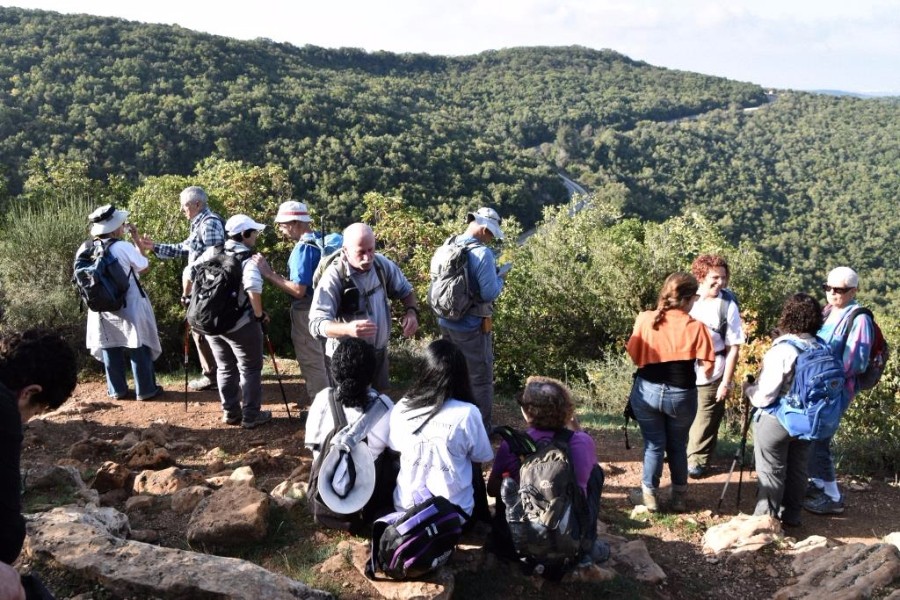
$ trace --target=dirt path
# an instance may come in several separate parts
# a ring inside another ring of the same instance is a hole
[[[519,579],[514,568],[502,569],[499,588],[496,570],[490,575],[476,572],[458,581],[458,597],[508,597],[510,589],[523,598],[594,598],[599,593],[621,597],[679,598],[753,598],[769,596],[790,577],[789,560],[773,550],[743,561],[710,562],[699,551],[704,530],[734,515],[738,476],[735,471],[723,506],[723,516],[712,515],[726,479],[731,457],[717,459],[710,477],[691,483],[688,514],[680,516],[659,516],[644,524],[631,520],[626,491],[639,485],[642,454],[638,430],[631,429],[632,450],[625,450],[622,431],[589,430],[598,442],[598,452],[607,474],[601,518],[612,534],[645,540],[652,555],[668,574],[668,583],[658,587],[634,586],[619,592],[589,584],[547,584],[537,588],[526,579]],[[46,417],[38,435],[27,435],[22,468],[55,463],[63,459],[89,473],[106,460],[124,462],[113,450],[72,460],[69,451],[77,441],[92,438],[114,442],[131,432],[139,433],[152,423],[166,423],[171,430],[171,439],[181,441],[170,451],[177,465],[207,470],[212,461],[209,451],[218,447],[236,462],[248,453],[264,450],[273,458],[258,470],[258,486],[268,491],[286,478],[308,455],[302,445],[303,433],[295,405],[290,404],[294,419],[288,420],[275,378],[264,380],[264,406],[275,414],[274,423],[250,432],[223,424],[216,392],[190,392],[186,412],[181,391],[168,391],[162,399],[146,402],[108,400],[103,382],[81,383],[70,401],[58,413]],[[874,479],[861,491],[849,491],[845,514],[832,517],[805,515],[803,525],[788,532],[798,539],[821,534],[841,541],[873,543],[892,531],[900,530],[900,489]],[[159,530],[162,544],[185,547],[184,533],[188,516],[165,514],[151,525]],[[348,575],[335,573],[333,587],[341,598],[362,598],[368,595],[365,582],[340,580]],[[755,490],[755,473],[744,473],[740,510],[752,513]],[[307,403],[304,385],[291,373],[283,379],[288,399]],[[517,427],[522,426],[512,405],[496,407],[498,424],[506,422]],[[308,538],[319,544],[334,544],[343,536],[310,529]],[[265,548],[253,556],[270,569],[280,570],[278,560],[267,561]],[[79,414],[70,408],[100,402],[101,410]],[[69,583],[69,591],[78,592],[79,586]]]

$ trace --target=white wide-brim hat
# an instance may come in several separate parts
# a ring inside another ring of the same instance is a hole
[[[482,207],[476,211],[467,213],[467,223],[474,220],[480,225],[487,227],[496,239],[503,240],[504,235],[500,227],[501,219],[497,212],[493,209],[488,207]]]
[[[339,444],[322,451],[327,452],[320,469],[318,481],[318,492],[325,504],[333,511],[340,514],[352,514],[362,509],[370,499],[375,489],[375,465],[368,445],[361,441],[352,448],[347,456],[347,447]],[[347,457],[353,464],[354,475],[350,475],[341,465]],[[347,489],[340,492],[335,489],[336,484],[340,490],[342,482]]]
[[[275,223],[283,223],[295,221],[308,222],[313,221],[305,203],[292,200],[284,202],[280,205],[276,216],[274,220]]]
[[[111,233],[120,227],[127,219],[129,212],[124,210],[117,210],[114,205],[109,204],[100,207],[91,213],[88,217],[92,224],[90,231],[90,235],[95,236]]]
[[[248,216],[243,214],[238,214],[231,217],[226,221],[225,226],[226,233],[230,236],[238,234],[248,230],[255,230],[260,231],[264,230],[266,226],[263,224],[256,222]]]

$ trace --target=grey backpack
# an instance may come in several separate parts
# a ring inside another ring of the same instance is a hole
[[[475,301],[475,296],[469,285],[468,268],[468,251],[481,244],[474,240],[465,244],[458,243],[454,235],[436,250],[430,264],[430,283],[428,291],[428,302],[437,316],[451,321],[457,321],[463,318]]]

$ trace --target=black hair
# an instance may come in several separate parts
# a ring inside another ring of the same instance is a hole
[[[229,239],[236,242],[241,242],[245,239],[249,238],[251,234],[258,230],[254,229],[248,229],[238,233],[227,237]]]
[[[374,347],[362,339],[350,337],[342,340],[336,349],[331,360],[331,374],[335,384],[336,397],[341,404],[346,407],[364,408],[368,400],[368,390],[376,369],[376,355]]]
[[[420,375],[410,391],[406,395],[407,411],[428,407],[433,407],[426,420],[431,418],[440,411],[445,401],[451,398],[468,403],[475,404],[471,388],[466,360],[463,354],[453,342],[443,339],[439,339],[430,343],[426,348],[424,355],[424,363]]]
[[[782,334],[787,333],[795,334],[806,333],[814,336],[823,325],[822,311],[821,307],[816,299],[806,293],[797,293],[787,298],[783,306],[781,315],[778,324],[778,329]]]
[[[0,382],[15,394],[29,385],[41,385],[42,391],[31,396],[31,403],[53,409],[59,407],[71,394],[77,384],[77,366],[75,353],[66,341],[57,333],[48,329],[33,328],[20,333],[10,332],[0,335]]]

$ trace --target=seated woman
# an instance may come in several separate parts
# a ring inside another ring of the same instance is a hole
[[[479,463],[493,459],[493,451],[482,422],[481,414],[472,396],[465,357],[450,340],[439,339],[429,344],[425,351],[425,363],[420,376],[406,396],[397,403],[391,412],[388,443],[392,449],[400,452],[400,470],[394,495],[395,510],[406,510],[421,501],[423,495],[442,496],[458,506],[471,517],[476,505],[476,476],[481,482],[481,495],[485,490]]]
[[[672,486],[671,507],[673,512],[685,512],[688,480],[687,447],[689,432],[697,411],[698,402],[695,363],[707,377],[711,375],[715,361],[715,350],[707,327],[688,315],[698,297],[699,282],[688,273],[674,273],[667,278],[660,292],[655,310],[641,312],[638,316],[626,348],[637,368],[629,402],[640,427],[644,442],[642,488],[634,492],[633,503],[644,505],[650,511],[659,510],[658,494],[664,459],[668,460]]]
[[[599,516],[600,500],[604,478],[604,474],[598,463],[595,443],[591,436],[581,430],[574,413],[575,405],[569,390],[562,382],[548,377],[532,376],[527,379],[524,391],[517,400],[528,427],[526,433],[535,443],[550,440],[559,432],[566,429],[573,431],[568,444],[576,482],[585,500],[587,529],[581,537],[583,549],[582,563],[601,562],[609,556],[608,545],[597,542],[596,522]],[[506,523],[506,511],[500,495],[503,476],[507,474],[518,483],[521,463],[520,458],[511,451],[508,442],[504,440],[500,445],[487,484],[487,494],[497,498],[495,528],[495,540],[501,545],[508,534],[505,529]],[[510,553],[508,548],[497,548],[504,554]]]
[[[814,341],[816,333],[822,325],[822,312],[817,300],[806,294],[798,293],[788,298],[784,304],[778,326],[778,336],[764,356],[758,382],[744,384],[744,392],[757,409],[754,421],[754,454],[758,481],[757,502],[754,515],[769,515],[779,518],[785,526],[799,526],[807,483],[807,467],[810,442],[792,437],[774,415],[780,400],[791,388],[798,350],[789,343],[780,343],[789,339],[808,344]]]
[[[306,423],[305,445],[313,452],[314,464],[319,463],[319,454],[328,449],[322,447],[334,427],[330,401],[331,394],[343,410],[347,424],[354,425],[370,413],[373,422],[366,424],[365,442],[376,466],[375,489],[371,497],[359,514],[349,515],[347,527],[320,521],[324,525],[348,529],[353,532],[364,531],[376,519],[393,510],[393,497],[396,473],[391,456],[384,454],[388,440],[389,416],[393,403],[388,397],[372,389],[369,384],[375,373],[377,361],[374,347],[360,338],[345,338],[338,344],[331,361],[331,375],[334,385],[319,392],[310,407]],[[311,502],[314,495],[312,489],[310,495]]]

